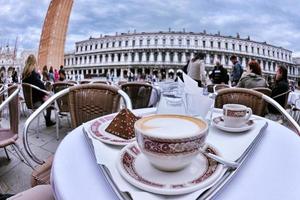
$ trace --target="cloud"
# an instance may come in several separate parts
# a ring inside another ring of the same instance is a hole
[[[184,28],[188,31],[199,32],[205,30],[210,33],[217,33],[218,30],[225,35],[236,35],[237,31],[243,37],[251,36],[251,39],[259,41],[265,41],[270,44],[281,46],[296,52],[300,52],[300,21],[298,20],[300,16],[300,1],[296,0],[288,0],[284,1],[278,0],[269,1],[253,0],[181,0],[109,0],[74,0],[67,38],[66,50],[74,50],[74,46],[75,42],[87,39],[91,36],[97,37],[101,34],[106,34],[118,32],[126,32],[135,29],[139,32],[154,31],[167,31],[169,27],[173,30],[181,30]],[[19,35],[19,48],[32,49],[37,49],[41,30],[43,22],[50,0],[28,0],[24,1],[14,0],[0,0],[0,45],[10,40],[11,42]]]

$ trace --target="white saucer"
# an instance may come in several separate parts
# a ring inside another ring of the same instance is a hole
[[[174,172],[167,172],[161,171],[153,167],[144,155],[140,150],[136,142],[134,142],[122,148],[117,163],[117,167],[123,178],[133,185],[143,190],[157,194],[170,195],[176,195],[189,193],[194,191],[211,187],[223,174],[223,165],[222,165],[200,153],[196,157],[191,164],[182,170]],[[218,155],[219,153],[214,149],[216,148],[208,147],[210,152]]]
[[[254,126],[255,126],[255,124],[253,120],[250,120],[247,122],[241,127],[236,128],[232,127],[229,127],[225,126],[224,120],[222,116],[218,116],[220,117],[215,117],[213,120],[213,124],[218,128],[224,131],[229,132],[243,132],[249,130]]]
[[[99,140],[104,143],[111,144],[111,145],[124,146],[133,142],[134,140],[135,142],[135,138],[133,138],[128,140],[117,136],[110,133],[104,130],[108,127],[108,126],[112,120],[116,115],[117,114],[111,114],[113,115],[109,115],[102,117],[101,117],[89,124],[87,128],[89,132],[95,139]]]

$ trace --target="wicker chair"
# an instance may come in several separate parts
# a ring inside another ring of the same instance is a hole
[[[98,80],[96,81],[92,81],[92,83],[96,84],[97,83],[110,85],[112,84],[108,81],[102,81]]]
[[[31,166],[17,143],[19,128],[19,100],[18,95],[20,90],[17,85],[13,85],[2,91],[0,94],[1,96],[4,92],[8,91],[8,96],[5,101],[2,102],[0,106],[0,111],[7,105],[8,105],[9,115],[10,127],[9,129],[5,128],[0,128],[0,148],[4,148],[7,158],[8,159],[10,159],[8,153],[6,149],[7,146],[11,146],[23,162],[25,159],[28,165]]]
[[[83,81],[79,81],[80,86],[81,85],[84,84],[88,84],[92,82],[88,80],[81,80]]]
[[[228,89],[223,89],[219,91],[216,97],[215,102],[215,107],[218,108],[222,108],[224,104],[231,104],[229,103],[237,104],[241,104],[251,108],[254,115],[264,116],[266,107],[266,103],[262,98],[262,94],[259,92],[253,90],[241,88],[226,88]]]
[[[37,107],[33,104],[32,93],[33,90],[38,90],[42,92],[46,95],[48,95],[50,94],[49,91],[44,90],[34,85],[26,83],[22,83],[23,94],[26,106],[28,107],[26,108],[34,112],[38,107]],[[37,138],[39,138],[39,131],[40,117],[38,117],[37,122],[37,126],[36,130]]]
[[[56,101],[58,109],[57,111],[58,113],[56,114],[61,116],[56,118],[58,118],[58,120],[56,123],[57,139],[59,139],[59,131],[60,121],[60,117],[67,116],[68,118],[67,118],[70,125],[71,126],[69,119],[68,114],[70,113],[69,108],[69,97],[67,93],[66,95],[62,97],[57,99]],[[74,84],[66,82],[57,82],[53,84],[53,91],[55,94],[67,88],[74,86]]]
[[[70,80],[66,82],[68,83],[76,85],[79,83],[76,81]]]
[[[101,84],[84,84],[86,85],[81,85],[70,88],[69,97],[69,103],[72,122],[72,127],[75,128],[83,123],[95,118],[98,117],[115,112],[117,112],[120,108],[120,100],[121,96],[119,94],[119,90],[117,87]]]
[[[216,85],[212,84],[208,84],[207,87],[207,91],[210,93],[214,93],[214,86]]]
[[[269,104],[275,107],[287,120],[294,128],[294,130],[299,136],[300,134],[300,126],[284,108],[272,98],[264,94],[250,89],[238,88],[227,88],[229,89],[224,89],[219,91],[218,95],[216,96],[215,105],[216,108],[221,108],[225,104],[232,103],[241,104],[251,108],[254,114],[261,116],[263,115],[265,110],[266,104]]]
[[[149,104],[150,99],[152,92],[152,85],[148,84],[149,83],[135,82],[131,82],[129,83],[125,83],[121,85],[121,89],[125,92],[127,93],[131,100],[133,105],[133,109],[143,108],[147,108]]]

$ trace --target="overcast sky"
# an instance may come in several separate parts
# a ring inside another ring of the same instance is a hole
[[[252,40],[261,41],[265,41],[271,44],[283,47],[293,51],[300,57],[300,0],[274,0],[270,1],[254,0],[141,0],[74,0],[67,38],[66,51],[74,50],[74,42],[87,39],[91,36],[97,37],[101,34],[115,34],[115,32],[125,32],[136,29],[138,32],[155,31],[167,31],[169,27],[173,30],[181,30],[184,28],[188,31],[199,32],[205,30],[209,33],[216,33],[219,31],[224,35],[231,35],[236,36],[237,31],[244,38],[249,35]],[[43,22],[50,0],[0,0],[0,45],[5,45],[8,41],[12,46],[17,35],[19,39],[19,49],[37,49]]]

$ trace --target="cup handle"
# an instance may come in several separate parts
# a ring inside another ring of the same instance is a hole
[[[252,109],[251,108],[247,108],[247,112],[246,110],[247,113],[245,117],[245,119],[247,122],[250,118],[252,114]]]

